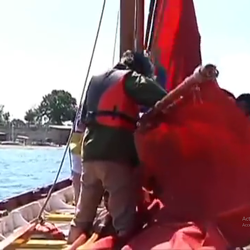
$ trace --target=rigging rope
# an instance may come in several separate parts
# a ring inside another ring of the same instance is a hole
[[[73,171],[73,167],[72,158],[71,152],[69,147],[68,151],[69,157],[70,167],[71,173]]]
[[[152,28],[152,21],[154,12],[155,0],[151,0],[150,2],[148,15],[147,22],[146,31],[144,43],[144,47],[147,51],[149,39]]]
[[[115,60],[116,50],[116,46],[118,33],[119,21],[120,12],[118,9],[117,17],[116,28],[115,35],[114,46],[113,51],[112,66],[114,66]]]
[[[151,51],[153,40],[157,32],[155,32],[156,18],[159,2],[156,0],[152,0],[153,4],[151,11],[152,11],[151,19],[150,23],[147,23],[150,25],[148,30],[149,34],[148,32],[148,38],[146,42],[148,42],[144,45],[146,46],[146,50],[149,52],[151,52]],[[166,2],[165,0],[164,3]]]
[[[134,51],[137,51],[137,37],[138,29],[137,14],[138,14],[137,9],[138,5],[137,7],[137,0],[135,1],[134,12]]]
[[[76,118],[75,119],[71,130],[70,133],[66,146],[58,171],[52,186],[48,193],[45,201],[43,205],[40,210],[39,214],[37,218],[37,222],[43,221],[42,215],[54,190],[55,186],[57,182],[67,153],[69,148],[69,146],[72,136],[74,129],[76,121],[77,123],[77,118],[79,114],[81,111],[81,107],[83,104],[83,98],[86,90],[87,84],[88,79],[93,60],[99,35],[102,22],[105,8],[106,4],[106,0],[104,0],[99,21],[98,27],[94,43],[90,60],[88,68],[83,87],[80,99],[79,106],[77,110]]]

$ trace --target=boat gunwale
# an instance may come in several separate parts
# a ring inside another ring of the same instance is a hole
[[[46,197],[47,194],[52,186],[52,184],[49,184],[49,185],[34,189],[30,191],[24,192],[18,195],[9,198],[3,199],[5,200],[0,201],[0,211],[8,211],[8,212],[32,202],[39,200]],[[53,193],[67,187],[71,185],[72,183],[71,179],[67,178],[56,183]]]

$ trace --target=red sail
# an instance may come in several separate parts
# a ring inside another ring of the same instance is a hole
[[[167,90],[173,89],[184,80],[187,76],[191,75],[196,67],[201,64],[200,41],[200,37],[198,29],[194,7],[193,0],[158,0],[157,3],[154,30],[154,34],[151,48],[153,57],[157,63],[166,70],[167,80],[164,85]]]
[[[237,246],[246,244],[250,234],[250,229],[242,225],[242,219],[246,217],[250,210],[248,206],[249,200],[250,184],[247,180],[250,175],[250,126],[248,121],[234,103],[230,102],[225,94],[221,92],[217,84],[211,83],[201,89],[200,96],[188,95],[184,97],[184,102],[162,118],[159,126],[143,135],[137,133],[137,142],[140,159],[145,165],[145,176],[154,176],[158,183],[162,192],[161,197],[166,207],[161,213],[165,213],[165,218],[170,217],[177,220],[190,220],[202,222],[204,228],[208,221],[218,226],[231,245]],[[191,74],[196,66],[201,63],[200,44],[200,36],[198,31],[194,8],[193,0],[158,0],[152,48],[153,57],[160,67],[161,71],[158,70],[158,76],[162,81],[162,68],[166,71],[165,89],[170,90],[175,89],[185,77]],[[198,103],[200,98],[203,103]]]
[[[245,246],[250,238],[250,226],[242,219],[247,218],[250,211],[249,202],[250,184],[248,180],[250,175],[250,126],[249,121],[244,115],[219,87],[216,82],[208,82],[202,86],[199,94],[185,93],[183,100],[167,114],[162,116],[158,127],[149,131],[145,134],[136,133],[136,138],[139,155],[141,160],[144,164],[145,181],[148,177],[154,177],[161,191],[160,197],[165,206],[161,211],[161,223],[166,223],[171,220],[176,222],[193,220],[206,235],[208,222],[215,225],[214,229],[218,227],[231,246]],[[192,0],[158,0],[152,50],[152,54],[161,71],[158,70],[158,78],[164,79],[164,75],[159,76],[164,68],[166,72],[165,88],[169,90],[175,89],[182,81],[186,77],[192,73],[196,66],[201,63],[200,46],[200,39]],[[159,242],[155,242],[154,246],[165,240],[166,244],[170,243],[171,239],[164,233],[168,232],[162,228],[162,234],[166,235]],[[137,245],[149,244],[146,236],[141,240],[135,240]],[[217,241],[210,243],[215,246]],[[170,249],[176,249],[171,245]],[[157,233],[152,231],[152,235]],[[197,239],[194,235],[193,240]]]
[[[206,230],[207,223],[217,225],[232,246],[241,246],[250,243],[250,234],[249,219],[250,209],[249,202],[250,184],[249,180],[250,172],[250,126],[249,121],[244,115],[219,87],[215,82],[208,82],[201,85],[201,90],[197,94],[185,93],[183,100],[170,110],[168,114],[158,117],[160,124],[155,128],[150,130],[143,134],[137,132],[136,137],[137,147],[141,161],[144,163],[144,177],[146,181],[153,176],[160,191],[159,196],[165,206],[161,211],[161,218],[157,220],[166,223],[171,220],[176,222],[189,221],[197,222]],[[169,239],[166,234],[165,242],[168,243]],[[166,233],[168,229],[163,229],[162,234]],[[148,245],[144,236],[144,243]],[[141,242],[135,243],[142,246]]]

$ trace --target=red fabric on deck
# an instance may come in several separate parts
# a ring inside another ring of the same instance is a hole
[[[170,223],[168,224],[156,225],[146,230],[141,234],[136,237],[121,250],[135,250],[139,249],[152,250],[160,250],[164,249],[179,250],[189,250],[204,249],[201,247],[212,247],[205,250],[216,250],[214,249],[227,250],[227,244],[223,238],[219,234],[215,227],[209,227],[206,231],[194,224],[189,225]]]
[[[131,250],[142,249],[148,250],[151,249],[175,249],[173,250],[182,249],[189,250],[196,249],[201,247],[205,237],[200,229],[193,225],[189,226],[182,224],[184,225],[166,224],[155,225],[146,230],[129,242],[122,250]]]
[[[149,228],[145,230],[140,234],[134,237],[127,245],[122,248],[122,250],[136,250],[140,249],[147,250],[160,250],[164,249],[179,250],[181,249],[186,250],[192,250],[201,249],[206,246],[209,247],[215,247],[213,248],[206,248],[206,250],[216,250],[214,249],[226,250],[228,246],[226,241],[221,236],[215,226],[208,226],[205,230],[193,223],[167,223],[159,223],[161,224],[156,224]],[[112,249],[115,240],[111,237],[106,237],[95,242],[89,249],[93,250],[102,249]]]
[[[188,76],[191,75],[196,67],[201,64],[200,41],[200,37],[198,29],[194,7],[193,0],[158,0],[156,12],[156,20],[154,30],[154,34],[152,46],[152,54],[155,60],[156,64],[159,64],[166,69],[167,78],[166,89],[169,90],[173,89]]]

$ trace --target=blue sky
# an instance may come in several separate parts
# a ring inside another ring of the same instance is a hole
[[[25,111],[31,107],[39,104],[43,95],[54,89],[66,89],[79,100],[88,65],[102,5],[102,1],[98,0],[87,1],[81,0],[0,0],[0,104],[4,104],[7,110],[15,117],[23,118]],[[195,0],[196,11],[202,40],[202,46],[203,62],[210,62],[215,63],[220,71],[220,85],[238,95],[243,92],[250,92],[249,81],[248,77],[250,56],[250,31],[248,27],[250,20],[248,13],[250,8],[250,0],[233,1],[219,0]],[[102,27],[91,74],[100,72],[112,66],[112,57],[117,13],[119,6],[119,0],[108,0]]]

